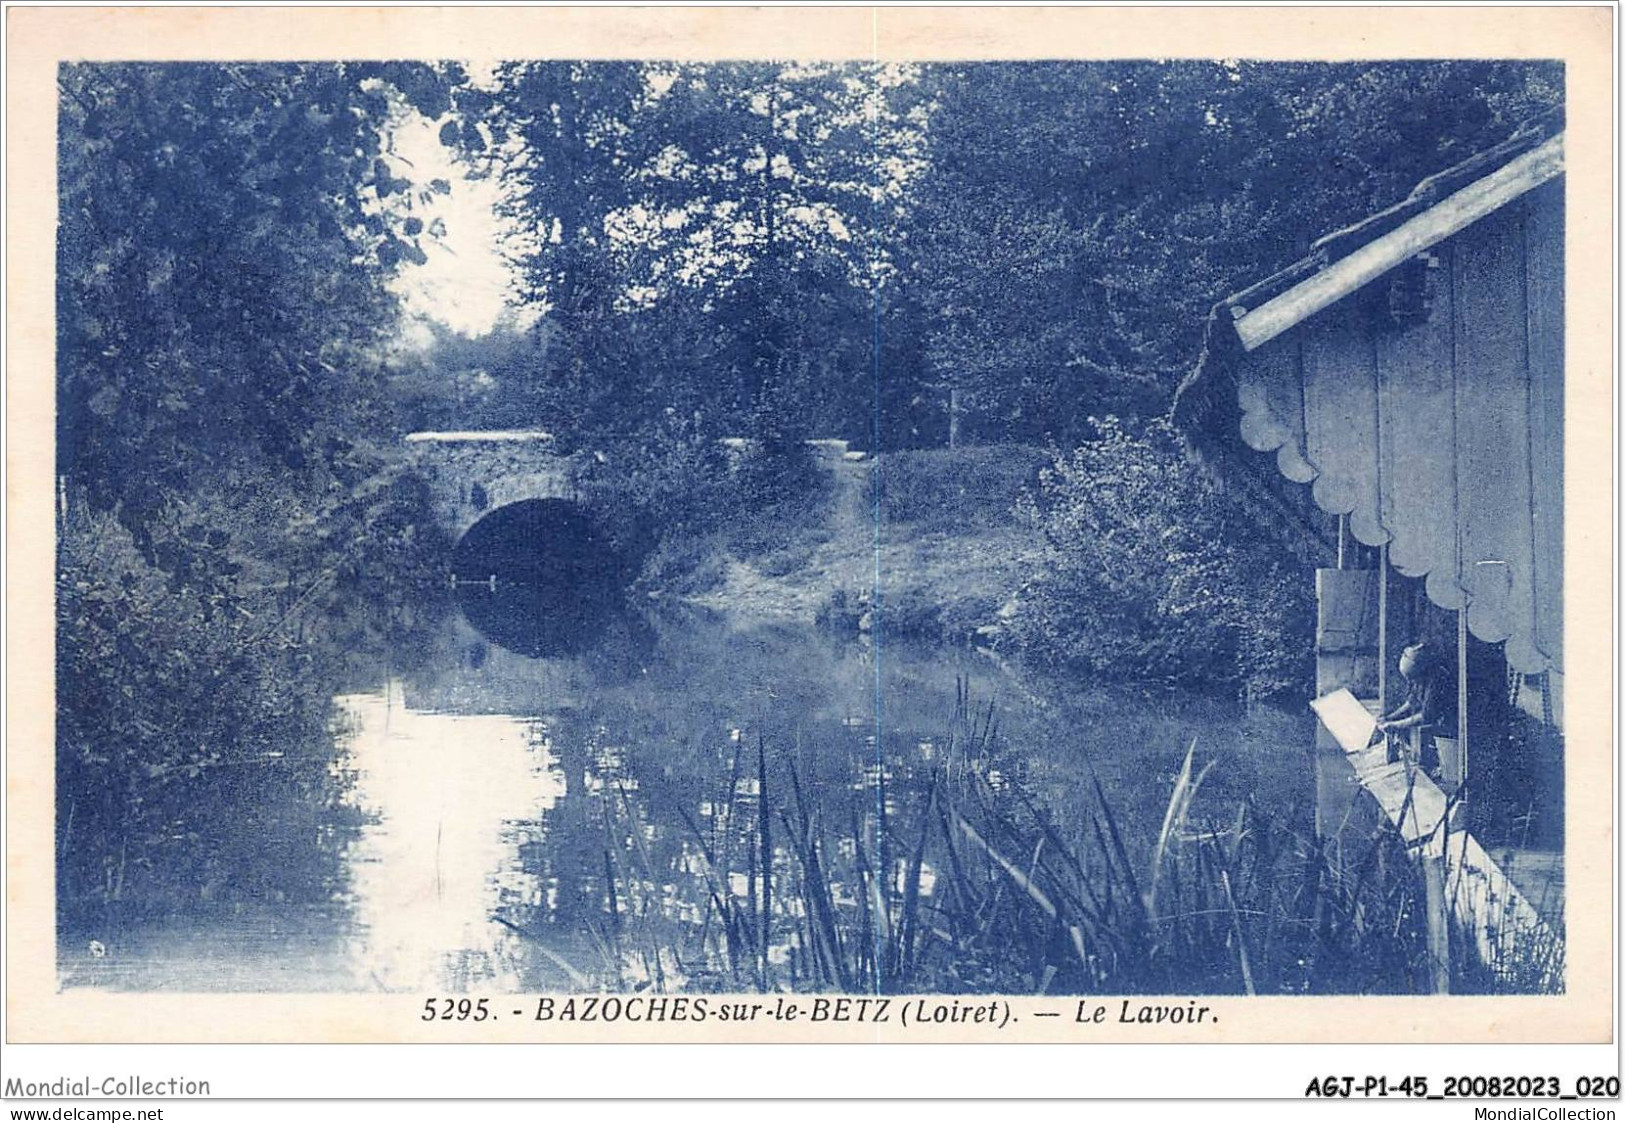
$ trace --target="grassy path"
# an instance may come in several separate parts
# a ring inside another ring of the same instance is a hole
[[[881,519],[877,530],[871,485],[873,473],[888,471],[888,460],[846,460],[832,448],[822,456],[827,486],[814,501],[761,514],[758,524],[726,546],[718,585],[689,598],[697,603],[737,612],[810,621],[832,598],[844,595],[849,606],[873,600],[878,570],[884,626],[915,633],[962,635],[992,621],[1038,559],[1037,542],[1007,514],[1014,493],[995,504],[959,507],[945,504]],[[972,508],[981,514],[955,517]]]

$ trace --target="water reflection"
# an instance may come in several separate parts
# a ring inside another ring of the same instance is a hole
[[[746,989],[984,990],[1031,988],[1057,957],[1044,931],[999,932],[966,907],[991,869],[986,856],[971,852],[957,809],[976,799],[1003,816],[1040,801],[1057,840],[1080,841],[1094,769],[1117,801],[1129,835],[1155,830],[1181,750],[1196,726],[1228,760],[1229,800],[1275,762],[1270,754],[1301,735],[1299,723],[1202,704],[1180,707],[1122,696],[1043,699],[974,653],[898,645],[879,666],[887,711],[875,721],[875,653],[797,629],[733,626],[721,619],[658,620],[650,636],[611,631],[592,655],[534,660],[483,645],[464,624],[448,648],[463,657],[379,694],[341,698],[353,728],[344,744],[357,775],[356,799],[370,818],[352,855],[353,953],[368,986],[406,990],[638,990],[712,992]]]
[[[491,919],[502,893],[533,900],[535,889],[512,864],[514,850],[564,791],[563,775],[554,769],[538,722],[508,716],[417,711],[407,705],[401,682],[391,680],[379,694],[342,696],[336,701],[346,721],[347,766],[356,774],[353,801],[373,818],[349,855],[357,972],[382,989],[427,991],[441,986],[448,969],[510,987],[520,982],[506,947],[512,935]]]
[[[346,812],[361,823],[342,852],[344,877],[333,901],[188,913],[122,937],[116,954],[87,965],[65,956],[64,984],[122,988],[707,992],[763,989],[974,992],[1088,989],[1085,965],[1010,876],[1090,850],[1095,779],[1109,796],[1130,848],[1149,849],[1191,738],[1219,763],[1202,791],[1192,820],[1261,793],[1308,804],[1304,719],[1267,711],[1246,715],[1223,703],[1098,691],[1011,674],[975,651],[896,642],[877,652],[800,627],[743,624],[720,617],[663,614],[637,623],[619,614],[594,631],[594,648],[532,658],[451,615],[407,670],[377,674],[374,689],[335,689],[334,773],[352,777]],[[988,849],[988,831],[1000,822],[1018,823],[1029,839],[1020,854]]]
[[[460,540],[452,557],[458,604],[467,620],[494,643],[532,658],[573,655],[593,647],[619,606],[625,576],[622,563],[588,512],[577,504],[561,499],[525,500],[496,509],[478,521]]]
[[[463,582],[457,589],[457,602],[465,618],[489,640],[509,650],[533,658],[575,655],[594,647],[603,629],[613,623],[617,607],[614,595],[606,591],[584,597],[571,587],[552,585],[525,585]]]

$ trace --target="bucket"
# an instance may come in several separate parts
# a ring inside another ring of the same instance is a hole
[[[1465,763],[1460,739],[1435,736],[1434,741],[1440,760],[1440,786],[1448,793],[1454,793],[1465,780]]]

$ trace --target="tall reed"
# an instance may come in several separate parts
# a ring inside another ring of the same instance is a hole
[[[674,877],[651,854],[631,792],[617,788],[624,819],[606,810],[607,952],[622,959],[638,949],[645,984],[666,990],[663,951],[684,964],[688,986],[884,993],[915,992],[1268,994],[1425,992],[1434,982],[1425,928],[1424,891],[1414,860],[1391,831],[1343,842],[1335,863],[1315,836],[1262,810],[1248,797],[1222,808],[1202,794],[1215,762],[1199,763],[1199,745],[1188,745],[1158,824],[1126,823],[1097,778],[1077,804],[1047,808],[1025,783],[1000,771],[1021,757],[1021,746],[1003,744],[993,706],[974,703],[963,681],[944,735],[909,783],[894,782],[878,750],[854,759],[854,785],[809,785],[802,766],[808,745],[780,746],[758,735],[752,769],[737,733],[726,788],[704,826],[682,806],[676,811],[698,866],[693,877],[704,906],[700,924],[674,925],[649,898]],[[1561,942],[1522,940],[1504,962],[1479,965],[1464,946],[1451,956],[1452,990],[1548,990],[1561,985]]]

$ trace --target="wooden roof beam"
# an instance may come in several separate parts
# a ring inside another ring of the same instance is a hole
[[[1556,136],[1468,186],[1252,310],[1245,311],[1234,325],[1245,350],[1254,350],[1419,253],[1426,250],[1560,174],[1564,171],[1563,133]]]

